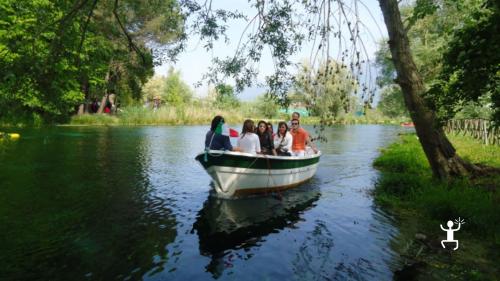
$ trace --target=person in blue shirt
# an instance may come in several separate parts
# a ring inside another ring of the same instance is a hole
[[[220,134],[216,132],[218,126],[224,124],[224,119],[221,115],[216,115],[213,119],[211,123],[211,129],[207,132],[205,142],[205,148],[212,150],[220,150],[239,151],[238,147],[233,147],[230,142],[229,136]]]

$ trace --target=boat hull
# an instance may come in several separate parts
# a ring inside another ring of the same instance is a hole
[[[223,197],[230,197],[249,194],[272,192],[292,188],[310,179],[316,172],[320,157],[320,153],[314,155],[303,157],[288,157],[257,155],[257,156],[244,153],[215,151],[210,151],[205,157],[204,153],[199,154],[196,158],[202,165],[213,180],[215,189],[218,194]]]

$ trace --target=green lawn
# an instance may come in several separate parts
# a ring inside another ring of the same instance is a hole
[[[498,280],[500,273],[498,266],[500,262],[500,192],[498,188],[500,183],[500,175],[477,178],[464,178],[443,182],[437,180],[432,177],[430,168],[416,135],[402,135],[401,140],[384,149],[373,165],[382,171],[375,190],[375,200],[382,207],[400,219],[400,234],[393,244],[397,252],[407,259],[408,263],[418,263],[425,264],[426,272],[422,271],[419,275],[422,280],[438,280],[437,276],[450,274],[457,278],[452,280]],[[460,156],[475,163],[500,167],[500,146],[486,146],[469,137],[451,136],[451,140]],[[439,225],[445,226],[447,220],[453,220],[459,217],[466,221],[458,235],[462,244],[461,248],[455,252],[442,249],[439,242],[446,237]],[[416,233],[423,233],[427,240],[423,242],[415,238]]]

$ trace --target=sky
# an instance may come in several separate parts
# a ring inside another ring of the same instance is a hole
[[[208,89],[208,84],[204,81],[200,87],[193,86],[202,79],[203,74],[207,72],[211,64],[212,59],[216,57],[222,58],[233,55],[238,42],[247,24],[242,18],[241,20],[228,22],[227,34],[229,39],[229,43],[219,42],[215,42],[213,50],[207,51],[197,36],[190,36],[185,51],[179,55],[176,63],[165,63],[155,68],[155,75],[161,75],[166,76],[169,67],[173,66],[176,70],[180,70],[182,79],[188,83],[194,91],[196,96],[206,96]],[[368,57],[372,60],[377,48],[377,42],[387,37],[386,30],[381,11],[377,0],[358,1],[359,18],[362,23],[360,30],[360,34]],[[247,0],[212,0],[212,6],[214,9],[219,8],[223,8],[227,10],[238,10],[250,18],[257,13],[250,5]],[[259,71],[258,82],[263,82],[265,76],[273,73],[274,67],[270,53],[266,52],[263,56],[258,66]],[[255,87],[246,89],[237,95],[240,100],[248,101],[265,92],[265,88]],[[299,62],[311,57],[312,43],[305,44],[301,52],[292,57],[292,61]],[[346,0],[346,6],[354,7],[354,0]],[[337,46],[332,40],[332,46]],[[201,5],[205,1],[201,0]],[[227,84],[232,84],[230,80]],[[371,76],[375,76],[372,72]]]

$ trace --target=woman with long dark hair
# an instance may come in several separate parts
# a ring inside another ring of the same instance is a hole
[[[259,137],[261,150],[262,154],[271,155],[277,155],[275,150],[273,141],[272,136],[269,132],[267,124],[268,123],[262,120],[258,122],[257,131],[256,133],[258,137]]]
[[[258,136],[254,133],[254,123],[252,120],[248,119],[244,121],[244,122],[241,134],[237,144],[241,152],[256,154],[261,152],[261,149]]]
[[[212,119],[210,130],[206,133],[205,146],[206,148],[212,150],[220,150],[239,151],[238,147],[233,147],[230,142],[229,136],[223,135],[219,132],[216,132],[218,127],[222,128],[225,122],[223,116],[217,115]]]
[[[274,146],[278,155],[281,156],[291,156],[291,151],[292,147],[293,139],[292,135],[288,131],[288,127],[286,122],[279,122],[277,132],[274,138]]]

